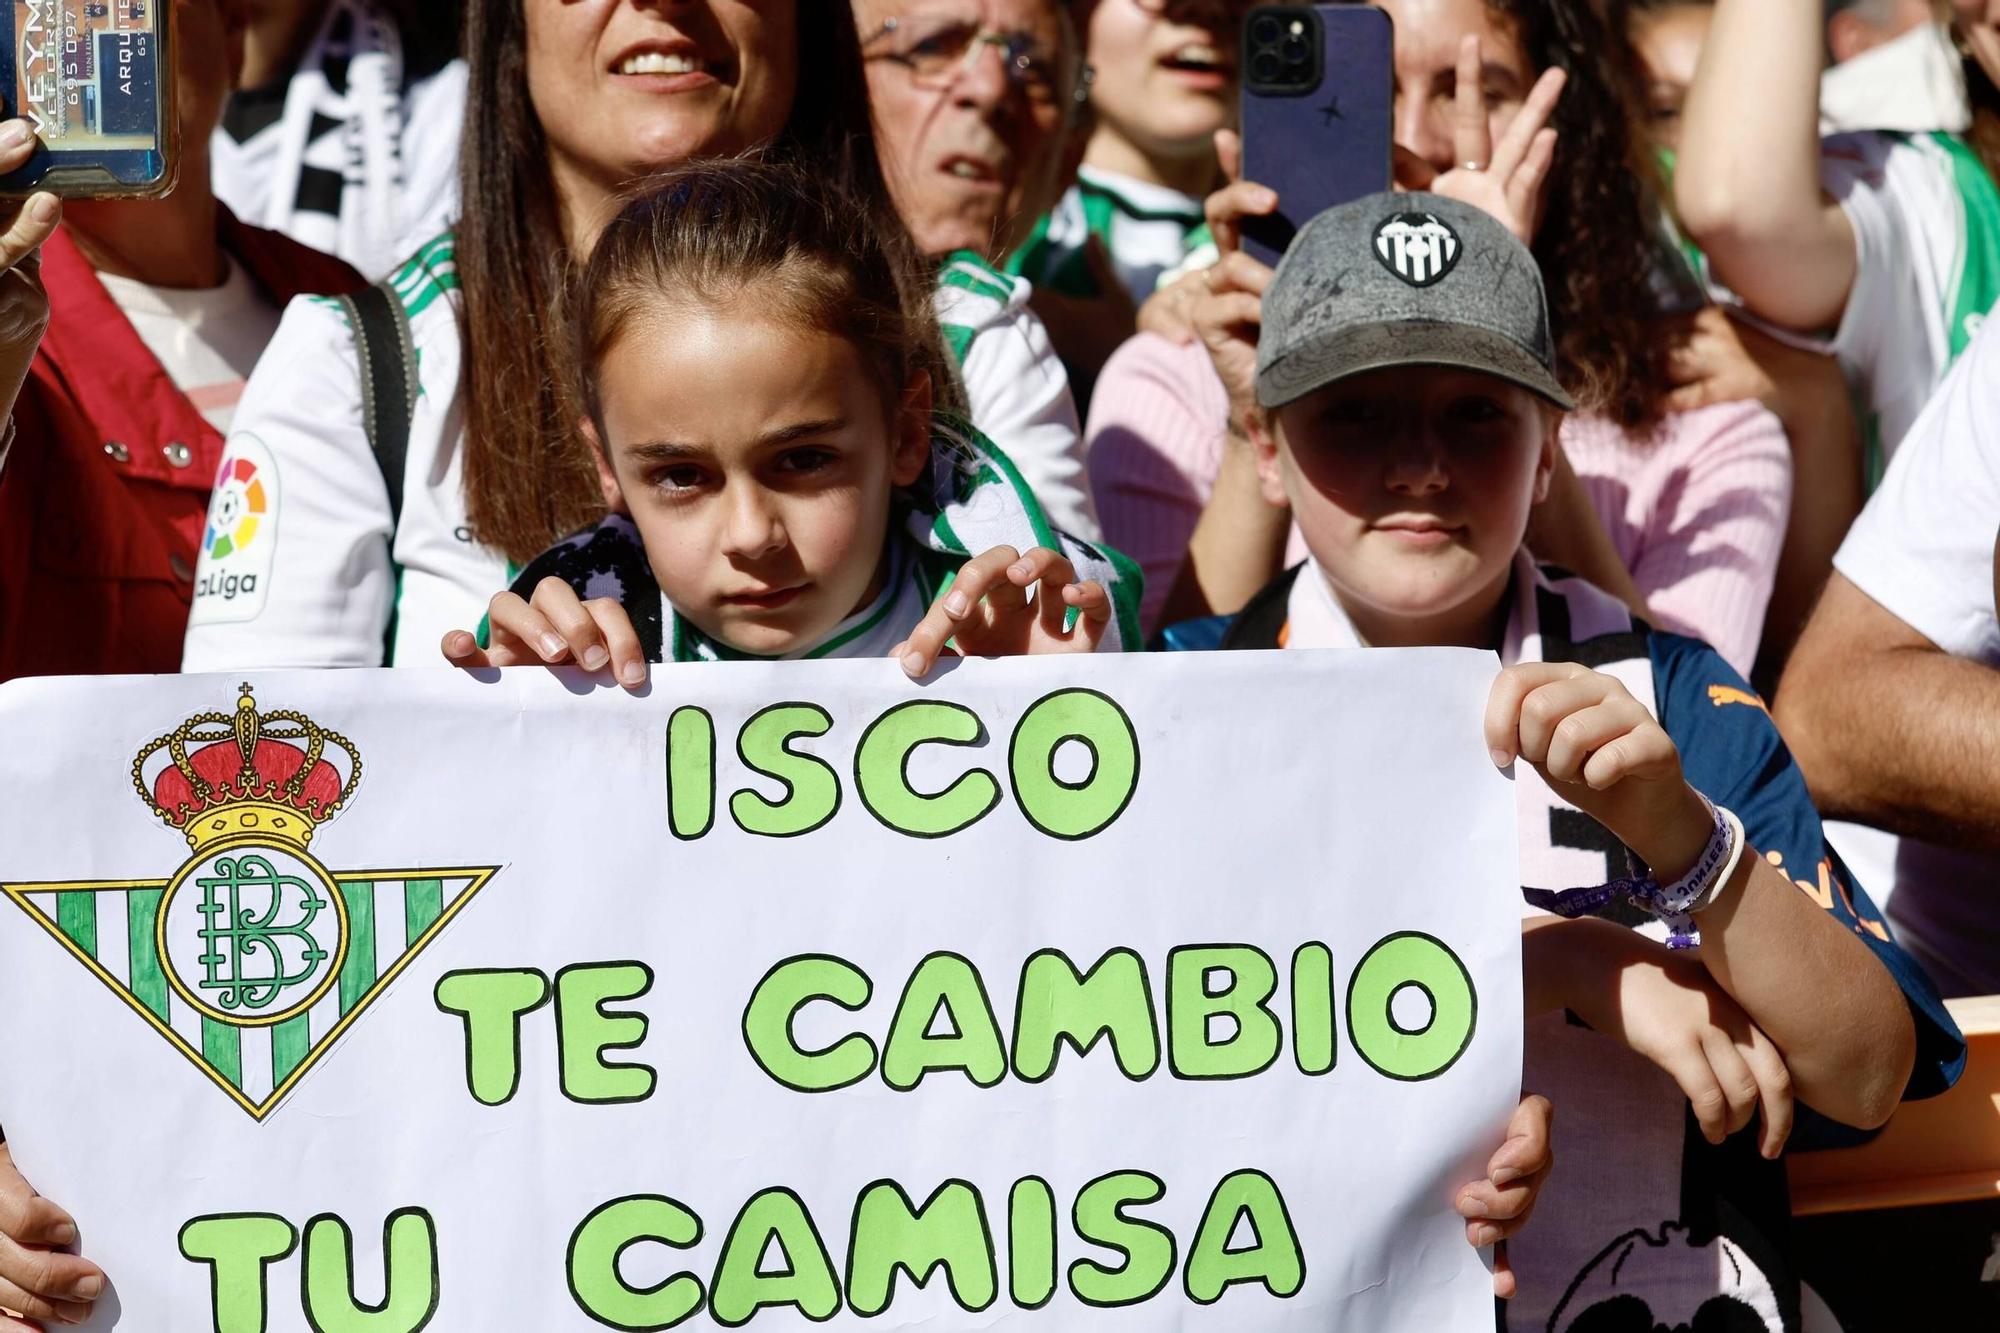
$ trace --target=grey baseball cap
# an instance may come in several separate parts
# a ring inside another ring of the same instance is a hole
[[[1337,381],[1369,371],[1399,366],[1436,366],[1483,372],[1514,383],[1569,411],[1575,406],[1554,375],[1555,352],[1540,269],[1531,252],[1502,225],[1479,208],[1429,193],[1379,193],[1324,211],[1300,227],[1264,296],[1256,378],[1257,399],[1265,409],[1280,407]]]

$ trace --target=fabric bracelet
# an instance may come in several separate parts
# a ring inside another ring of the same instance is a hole
[[[1524,896],[1531,905],[1566,919],[1599,915],[1620,898],[1628,900],[1662,920],[1668,928],[1668,948],[1679,950],[1693,947],[1700,942],[1694,916],[1711,905],[1734,874],[1747,841],[1737,815],[1701,797],[1715,822],[1711,836],[1692,868],[1670,884],[1662,887],[1651,873],[1613,880],[1601,885],[1558,890],[1524,888]]]

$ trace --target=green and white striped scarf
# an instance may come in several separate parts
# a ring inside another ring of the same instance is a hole
[[[1164,273],[1179,271],[1194,244],[1209,241],[1201,200],[1164,187],[1084,166],[1074,184],[1051,212],[1039,219],[1031,233],[1004,265],[1005,271],[1024,277],[1035,286],[1069,297],[1088,298],[1102,295],[1086,254],[1086,245],[1095,236],[1135,304],[1141,304],[1153,294]]]

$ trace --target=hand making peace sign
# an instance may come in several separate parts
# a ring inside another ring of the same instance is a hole
[[[1544,212],[1544,189],[1557,146],[1557,131],[1548,125],[1568,77],[1556,66],[1544,71],[1497,143],[1493,141],[1485,102],[1482,47],[1477,35],[1467,35],[1459,48],[1452,125],[1456,167],[1435,176],[1426,187],[1432,192],[1478,207],[1509,228],[1524,245],[1532,246]]]

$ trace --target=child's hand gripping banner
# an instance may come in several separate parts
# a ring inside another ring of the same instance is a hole
[[[1430,651],[974,661],[912,686],[890,662],[663,667],[638,698],[569,675],[406,670],[16,682],[0,692],[0,1027],[7,1059],[0,1118],[22,1171],[78,1218],[83,1251],[111,1275],[91,1326],[144,1333],[729,1327],[1019,1328],[1440,1330],[1491,1327],[1491,1277],[1451,1205],[1498,1145],[1519,1089],[1521,1005],[1514,803],[1480,736],[1491,655]]]

